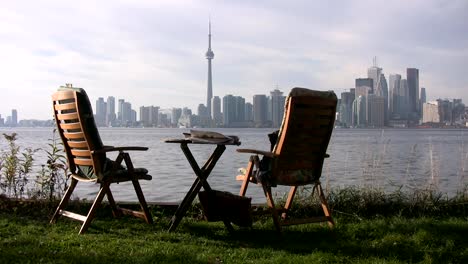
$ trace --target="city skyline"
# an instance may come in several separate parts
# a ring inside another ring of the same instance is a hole
[[[464,72],[468,65],[467,37],[464,33],[468,25],[464,15],[468,9],[467,1],[395,1],[391,3],[376,1],[319,2],[309,1],[286,2],[282,1],[256,2],[166,2],[143,1],[136,3],[123,2],[110,4],[91,1],[68,3],[58,1],[32,2],[25,5],[20,1],[4,3],[1,10],[0,49],[2,78],[0,84],[2,99],[0,113],[4,118],[14,109],[18,109],[19,119],[49,119],[51,115],[50,96],[57,87],[68,82],[86,89],[92,100],[112,94],[117,98],[124,98],[136,105],[157,105],[164,109],[186,106],[195,110],[200,102],[206,102],[206,63],[203,59],[203,52],[206,48],[206,24],[211,14],[213,37],[216,44],[217,58],[213,66],[213,97],[232,93],[249,99],[278,85],[286,94],[290,88],[297,86],[320,90],[334,90],[338,94],[352,86],[356,76],[365,77],[373,56],[378,56],[380,65],[384,67],[387,78],[392,74],[404,74],[406,68],[417,68],[424,74],[418,86],[427,88],[427,101],[443,98],[461,98],[465,104],[468,100],[468,77]]]

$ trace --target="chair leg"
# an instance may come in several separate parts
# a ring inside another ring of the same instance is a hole
[[[292,186],[290,189],[286,202],[284,206],[284,212],[283,212],[281,217],[282,219],[286,219],[290,208],[291,208],[294,197],[297,190],[297,186]]]
[[[271,211],[274,224],[278,232],[281,232],[281,225],[279,220],[278,213],[276,209],[272,194],[271,187],[269,186],[265,186],[263,183],[262,185],[267,201],[268,207],[269,207]]]
[[[50,221],[51,224],[55,223],[57,219],[60,215],[60,211],[64,209],[67,205],[70,198],[78,182],[79,181],[72,177],[70,185],[67,189],[53,216]]]
[[[145,221],[149,224],[153,224],[153,220],[150,212],[140,185],[138,180],[134,173],[134,167],[129,154],[125,152],[122,152],[121,155],[122,156],[126,166],[127,166],[128,173],[130,174],[134,188],[140,204],[141,208],[143,212]]]
[[[97,209],[100,205],[103,199],[105,194],[108,193],[110,182],[105,182],[101,184],[101,187],[90,209],[82,226],[79,232],[79,234],[83,234],[87,230],[93,219],[96,211]]]
[[[121,210],[119,210],[119,208],[116,204],[115,200],[111,191],[110,186],[109,187],[107,193],[106,193],[109,204],[111,206],[112,212],[114,217],[118,217],[122,215]]]
[[[315,186],[317,186],[317,189],[319,197],[321,201],[322,208],[327,219],[328,223],[329,226],[333,228],[335,224],[332,218],[328,204],[328,203],[324,194],[320,183],[319,183]]]
[[[137,195],[140,205],[145,217],[145,221],[149,224],[153,224],[153,220],[147,204],[145,198],[138,180],[137,179],[133,179],[132,182],[134,186],[135,191]]]
[[[241,186],[241,188],[239,194],[241,196],[245,196],[246,191],[251,178],[254,166],[254,157],[256,156],[251,156],[245,173],[245,177]]]

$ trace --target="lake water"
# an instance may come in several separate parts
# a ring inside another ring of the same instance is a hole
[[[441,129],[335,129],[328,150],[330,157],[325,162],[321,181],[324,188],[332,188],[350,186],[370,186],[383,188],[389,192],[398,188],[408,191],[436,186],[438,190],[451,196],[468,184],[468,130]],[[153,181],[141,181],[145,196],[149,202],[178,202],[183,198],[193,182],[195,176],[179,145],[164,143],[165,138],[179,138],[190,129],[128,128],[100,128],[100,133],[104,144],[118,146],[147,146],[150,150],[142,152],[138,151],[130,152],[135,167],[146,167],[153,177]],[[236,153],[237,146],[228,146],[214,169],[208,180],[213,188],[237,193],[241,184],[235,180],[239,168],[246,166],[250,154]],[[15,131],[18,135],[17,144],[23,148],[27,147],[46,149],[52,134],[52,128],[1,128],[0,132],[9,134]],[[242,143],[241,148],[250,148],[268,150],[269,144],[267,136],[274,129],[209,129],[226,134],[237,135]],[[117,201],[135,201],[136,197],[132,187],[127,183],[111,185]],[[189,145],[200,166],[204,163],[215,147],[211,145]],[[74,195],[80,198],[94,199],[97,189],[93,185],[90,189],[89,183],[79,183]],[[253,197],[253,202],[264,202],[263,193],[259,187],[250,186],[246,195]],[[36,168],[45,163],[46,156],[43,150],[34,155]],[[277,196],[283,196],[287,188],[277,188]],[[3,151],[6,146],[6,140],[1,136],[0,146]]]

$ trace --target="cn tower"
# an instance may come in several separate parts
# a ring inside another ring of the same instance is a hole
[[[206,57],[208,61],[208,75],[207,94],[207,105],[206,103],[207,108],[207,112],[209,117],[212,118],[211,115],[212,110],[211,107],[211,103],[213,95],[212,88],[212,70],[211,61],[214,57],[214,53],[211,49],[211,21],[209,21],[209,33],[208,38],[209,36],[208,43],[208,50],[206,53]]]

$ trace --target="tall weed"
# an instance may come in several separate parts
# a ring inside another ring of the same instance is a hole
[[[35,188],[30,195],[34,198],[47,199],[51,201],[62,196],[67,188],[67,173],[68,169],[66,163],[66,157],[63,155],[64,151],[62,147],[63,145],[57,136],[56,129],[54,129],[52,138],[48,142],[49,150],[44,150],[47,155],[47,164],[43,164],[40,171],[37,176],[35,182]]]
[[[8,149],[0,153],[0,190],[9,197],[22,198],[27,193],[25,188],[28,181],[28,176],[31,172],[33,164],[33,155],[37,150],[26,148],[22,151],[20,147],[16,143],[17,137],[17,133],[7,134],[3,133],[4,138],[8,141]]]

